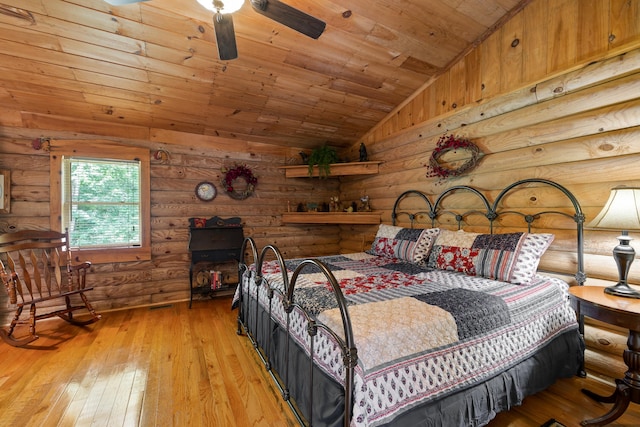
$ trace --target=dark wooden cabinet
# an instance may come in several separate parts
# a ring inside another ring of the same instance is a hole
[[[202,218],[190,218],[190,227],[189,250],[191,254],[191,259],[189,276],[190,280],[190,298],[189,307],[191,308],[194,295],[214,295],[221,292],[232,292],[231,282],[228,278],[228,270],[222,270],[218,267],[233,264],[237,272],[237,263],[240,259],[242,246],[244,239],[243,228],[239,217],[224,219],[216,216],[208,219]]]

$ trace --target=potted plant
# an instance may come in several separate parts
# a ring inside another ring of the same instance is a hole
[[[313,176],[313,172],[314,166],[318,165],[318,174],[320,178],[324,177],[326,178],[330,173],[330,164],[338,162],[338,156],[335,149],[325,144],[321,147],[315,148],[308,158],[308,172],[309,176]]]

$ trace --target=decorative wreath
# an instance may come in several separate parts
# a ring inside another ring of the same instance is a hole
[[[433,151],[427,167],[428,169],[426,177],[437,177],[440,179],[445,179],[452,176],[458,176],[475,168],[482,154],[479,148],[473,143],[467,139],[458,137],[452,135],[446,136],[439,137],[436,147]],[[470,154],[470,158],[462,164],[456,168],[447,167],[440,162],[441,157],[448,152],[462,150],[466,151]]]
[[[248,198],[253,194],[257,182],[257,178],[253,174],[249,167],[242,165],[236,165],[234,168],[230,169],[223,168],[222,171],[225,175],[222,181],[222,186],[231,198],[241,200]],[[242,191],[234,189],[234,182],[239,179],[243,179],[246,183],[246,188]]]

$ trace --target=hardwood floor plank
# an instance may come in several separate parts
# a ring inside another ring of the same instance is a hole
[[[171,329],[173,322],[174,324],[172,312],[167,316],[162,316],[163,312],[167,314],[168,310],[160,309],[154,311],[149,318],[157,329],[155,330],[152,347],[151,358],[148,362],[149,372],[147,380],[148,384],[152,384],[152,394],[148,406],[146,405],[148,419],[143,421],[144,425],[173,425],[173,417],[171,413],[171,409],[173,405],[172,354],[171,346],[175,338]],[[147,327],[151,326],[147,323]]]
[[[127,324],[121,330],[127,333],[127,339],[123,340],[123,346],[121,350],[126,357],[124,361],[128,366],[127,377],[127,381],[123,381],[118,394],[119,398],[110,417],[110,425],[126,425],[130,426],[138,424],[139,416],[141,409],[141,401],[144,395],[146,380],[146,370],[140,370],[141,361],[144,355],[148,354],[145,338],[146,331],[144,327],[144,316],[147,312],[140,312],[140,316],[134,320],[133,315],[134,311],[128,311]]]
[[[81,329],[56,318],[39,324],[40,339],[31,344],[31,348],[15,348],[0,342],[0,427],[29,426],[157,426],[294,427],[297,422],[275,387],[248,339],[236,334],[236,311],[230,310],[230,298],[196,301],[190,311],[186,302],[153,308],[142,308],[104,313],[101,321]],[[585,379],[575,377],[559,381],[547,390],[525,399],[524,403],[505,413],[498,414],[488,427],[538,427],[551,417],[570,427],[579,425],[580,420],[597,417],[607,412],[609,405],[592,402],[580,389],[587,388],[602,394],[611,394],[613,383],[591,376]],[[632,403],[626,413],[610,425],[614,427],[640,426],[640,405]]]

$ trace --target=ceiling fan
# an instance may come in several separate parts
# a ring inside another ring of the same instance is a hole
[[[314,39],[318,38],[323,32],[326,26],[325,22],[303,12],[277,0],[249,0],[254,10],[258,13]],[[232,13],[240,9],[245,0],[197,0],[202,6],[215,13],[213,20],[219,56],[220,60],[230,60],[238,57]],[[149,0],[104,0],[109,4],[117,6]]]

